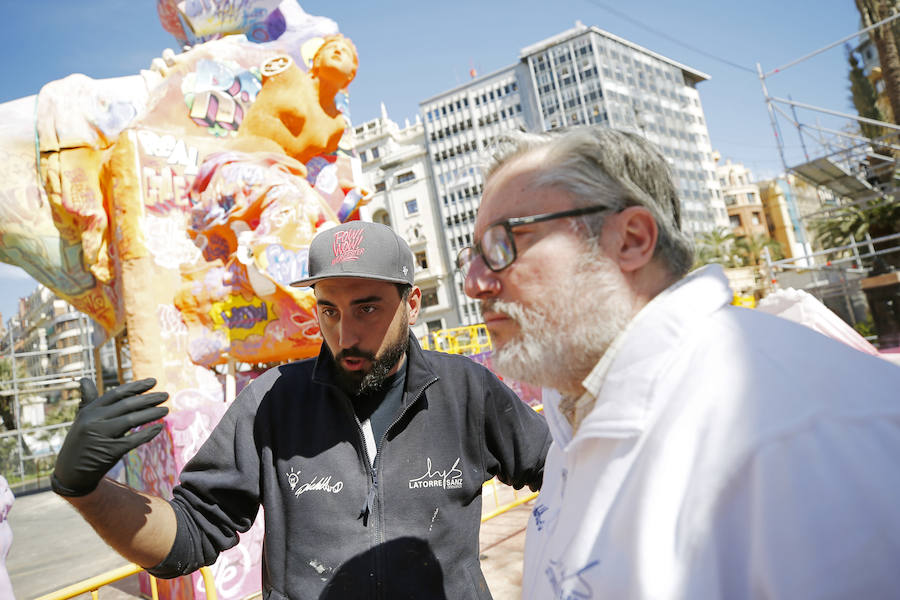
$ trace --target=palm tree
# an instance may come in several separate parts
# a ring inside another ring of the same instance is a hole
[[[850,83],[851,100],[859,116],[883,122],[884,117],[877,105],[877,93],[873,85],[859,64],[858,58],[849,45],[845,45],[845,51],[850,67],[849,79]],[[877,139],[884,134],[882,127],[868,123],[859,123],[862,134],[871,139]]]
[[[752,236],[743,236],[737,239],[735,243],[735,248],[742,261],[745,266],[759,266],[763,257],[764,249],[768,248],[772,259],[777,260],[784,257],[782,248],[780,243],[764,234],[759,234]]]
[[[900,117],[900,53],[897,46],[893,27],[890,23],[869,31],[869,35],[876,47],[882,72],[882,79],[885,85],[885,89],[893,115],[893,123]],[[897,0],[854,0],[861,17],[864,27],[868,27],[890,16],[897,5]]]
[[[734,253],[734,242],[735,236],[727,228],[721,227],[700,235],[697,240],[697,249],[694,267],[698,267],[706,264],[715,263],[721,264],[724,267],[733,267],[736,263],[736,257]]]
[[[815,233],[817,243],[823,248],[833,248],[847,245],[855,241],[862,241],[867,233],[873,238],[877,238],[895,233],[900,232],[900,204],[893,195],[873,200],[861,205],[849,204],[828,215],[812,222],[812,228]],[[900,253],[884,254],[884,260],[896,267],[900,267]],[[882,249],[880,245],[876,245],[876,250]],[[888,241],[887,246],[893,245]]]

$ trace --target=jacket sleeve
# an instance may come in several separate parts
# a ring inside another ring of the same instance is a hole
[[[541,488],[544,465],[551,438],[544,416],[520,400],[518,396],[485,367],[484,372],[484,391],[485,468],[487,472],[496,476],[504,483],[518,489],[527,484],[534,492]]]
[[[246,387],[230,407],[197,453],[184,467],[170,503],[178,520],[176,537],[168,556],[159,564],[148,570],[154,577],[171,578],[190,573],[201,567],[214,563],[220,553],[236,545],[239,540],[238,533],[246,532],[252,526],[260,504],[259,473],[259,455],[256,447],[254,431],[255,414],[258,404],[252,384]]]

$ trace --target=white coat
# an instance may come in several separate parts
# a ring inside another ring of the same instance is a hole
[[[900,598],[900,367],[857,351],[791,321],[730,305],[732,294],[721,268],[714,266],[698,270],[664,292],[643,309],[615,345],[595,403],[573,437],[572,428],[558,410],[558,393],[545,394],[545,410],[554,440],[546,462],[543,486],[528,525],[523,586],[525,600],[661,598]]]

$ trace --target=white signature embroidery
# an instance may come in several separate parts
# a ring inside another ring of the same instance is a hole
[[[430,458],[427,458],[427,466],[425,474],[417,478],[409,480],[409,489],[415,489],[435,487],[439,487],[445,489],[457,489],[462,488],[462,471],[456,467],[460,464],[460,458],[457,458],[450,469],[444,471],[436,470],[432,470],[432,462]]]
[[[315,476],[307,483],[299,484],[299,478],[301,471],[294,471],[292,468],[290,473],[286,473],[291,489],[297,497],[306,492],[311,491],[323,491],[337,494],[343,489],[343,481],[338,481],[333,484],[331,482],[332,476],[328,475],[327,477]]]

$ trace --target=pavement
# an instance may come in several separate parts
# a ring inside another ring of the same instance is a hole
[[[101,540],[70,505],[49,490],[17,497],[8,516],[15,537],[6,564],[17,600],[31,600],[124,565],[125,561]],[[482,524],[480,540],[482,567],[495,600],[511,600],[520,597],[525,530],[530,513],[532,500]],[[102,588],[99,597],[103,600],[133,600],[141,598],[136,575]],[[514,491],[498,484],[496,492],[489,487],[485,490],[483,506],[485,514],[514,499]],[[90,594],[78,596],[78,600],[90,600]]]
[[[8,516],[14,538],[7,560],[7,567],[17,600],[30,600],[88,578],[127,564],[125,560],[106,545],[71,506],[51,491],[17,496]],[[136,576],[133,583],[126,580],[104,589],[101,595],[102,600],[132,600],[138,596]],[[78,597],[90,600],[90,594]]]

